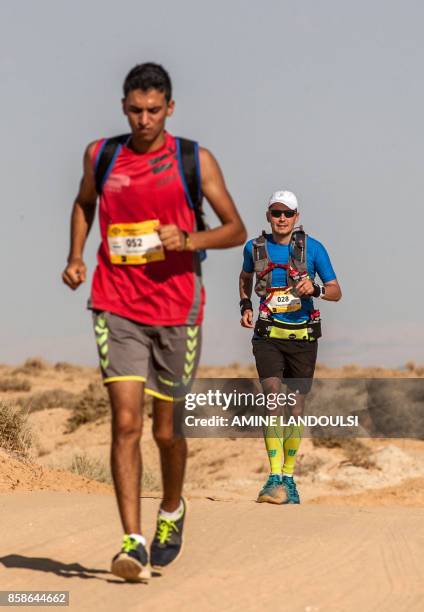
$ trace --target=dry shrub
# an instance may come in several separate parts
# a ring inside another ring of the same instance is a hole
[[[10,377],[8,378],[0,379],[0,392],[14,391],[18,391],[16,392],[22,391],[26,392],[31,390],[31,383],[26,379],[22,379]]]
[[[86,389],[80,395],[75,398],[72,408],[72,415],[68,418],[66,433],[70,433],[74,431],[80,426],[86,423],[93,422],[106,415],[109,414],[110,408],[108,396],[106,391],[101,383],[90,383]]]
[[[101,382],[89,383],[87,388],[79,395],[74,395],[72,400],[65,407],[72,408],[72,414],[68,420],[67,428],[65,433],[70,433],[76,430],[80,426],[86,423],[94,422],[105,416],[110,415],[110,405],[109,398],[104,386]],[[153,398],[145,393],[144,413],[147,417],[152,418]]]
[[[82,368],[80,366],[72,364],[68,362],[57,362],[54,366],[54,370],[58,372],[69,373],[76,373],[80,372]]]
[[[23,365],[18,367],[13,370],[13,374],[23,374],[33,376],[38,376],[42,372],[48,369],[48,365],[43,359],[39,358],[30,358],[25,361]]]
[[[144,468],[142,477],[141,486],[142,490],[149,491],[156,491],[160,490],[161,486],[155,474],[149,470]]]
[[[424,415],[423,411],[424,399],[424,386],[422,380],[415,378],[404,378],[402,379],[395,379],[373,380],[367,381],[367,402],[366,406],[373,423],[376,435],[381,437],[412,438],[424,439]]]
[[[110,470],[103,462],[97,459],[88,457],[86,454],[75,454],[69,468],[71,472],[99,482],[107,483],[111,483],[112,481]]]
[[[405,369],[411,372],[413,372],[415,370],[416,366],[415,362],[411,360],[405,364]]]
[[[342,448],[343,438],[333,437],[312,437],[312,442],[315,447],[322,448]]]
[[[54,388],[56,389],[49,390],[35,394],[25,398],[21,398],[17,401],[22,407],[31,412],[54,408],[65,408],[72,409],[74,405],[76,396],[75,394],[65,391],[59,388]]]
[[[325,463],[323,459],[319,457],[312,455],[302,455],[297,459],[296,466],[296,476],[306,476],[310,474],[318,471],[321,466]]]
[[[104,483],[111,484],[112,482],[112,477],[109,466],[99,459],[93,458],[84,453],[79,454],[75,454],[69,467],[69,471],[84,477]],[[156,491],[160,489],[160,484],[156,476],[149,470],[144,469],[141,484],[142,490],[152,491]]]
[[[346,458],[343,463],[347,463],[356,467],[360,467],[366,469],[371,469],[376,468],[376,464],[369,456],[370,452],[369,448],[360,440],[356,438],[330,437],[317,438],[313,437],[312,442],[315,447],[326,448],[338,448],[342,450]]]
[[[32,443],[31,432],[27,422],[27,412],[15,403],[9,402],[0,402],[0,447],[8,451],[11,451],[23,456],[27,455]]]

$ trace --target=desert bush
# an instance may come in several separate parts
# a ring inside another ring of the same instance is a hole
[[[86,423],[94,422],[101,418],[110,414],[110,405],[109,398],[104,386],[100,381],[95,383],[90,383],[87,387],[81,394],[77,395],[69,402],[69,406],[72,410],[72,415],[68,418],[66,433],[70,433],[76,430],[80,426]],[[144,413],[147,417],[152,417],[153,398],[146,394],[145,396]]]
[[[31,390],[31,383],[27,379],[23,379],[11,377],[7,378],[0,379],[0,392],[13,391],[22,391],[26,392]]]
[[[82,368],[80,366],[72,364],[68,362],[60,362],[62,361],[55,363],[54,367],[53,365],[55,371],[59,372],[70,373],[76,373],[80,372]]]
[[[19,398],[17,401],[22,407],[31,412],[52,408],[72,408],[74,404],[76,395],[72,393],[63,390],[59,388],[55,388],[47,391],[37,393],[24,398]]]
[[[48,369],[48,365],[43,359],[39,358],[30,358],[25,361],[23,365],[18,367],[13,370],[13,374],[23,374],[27,375],[36,376],[42,372]]]
[[[90,479],[100,482],[110,484],[112,483],[112,477],[109,465],[106,464],[99,459],[93,458],[84,453],[74,454],[68,470],[71,472]],[[143,472],[141,483],[142,490],[151,491],[156,491],[160,489],[160,484],[156,476],[149,470],[144,469]]]
[[[90,383],[86,389],[81,394],[75,398],[72,408],[72,415],[68,418],[66,433],[70,433],[75,430],[81,425],[86,423],[93,422],[108,414],[110,409],[108,396],[106,391],[101,383]]]
[[[301,455],[298,459],[296,463],[296,476],[306,476],[312,473],[316,472],[321,468],[325,461],[321,458],[313,455]]]
[[[382,437],[413,438],[424,439],[424,415],[423,411],[424,397],[424,387],[422,381],[416,378],[399,379],[371,380],[367,382],[367,409],[374,426],[377,435]]]
[[[405,369],[411,372],[413,372],[415,370],[416,366],[415,362],[411,360],[405,364]]]
[[[98,459],[88,457],[86,454],[75,454],[69,468],[71,472],[99,482],[110,483],[112,482],[112,480],[109,467]]]
[[[158,479],[154,473],[147,469],[143,469],[142,479],[141,483],[142,491],[156,491],[160,490],[160,484]]]
[[[27,417],[28,413],[21,407],[15,403],[2,401],[0,404],[0,447],[8,451],[12,451],[25,456],[28,452],[31,446],[32,441],[31,436],[31,432],[27,422]]]
[[[356,467],[360,467],[366,469],[371,469],[376,467],[375,462],[369,456],[370,452],[369,448],[360,440],[356,438],[336,437],[321,437],[317,438],[313,437],[312,442],[315,447],[328,448],[338,448],[342,450],[346,458],[345,462],[350,464]]]

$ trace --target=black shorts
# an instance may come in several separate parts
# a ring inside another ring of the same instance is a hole
[[[307,394],[311,388],[316,364],[318,345],[317,341],[311,342],[300,340],[285,340],[273,338],[266,338],[254,337],[252,341],[253,349],[253,353],[255,357],[258,374],[261,380],[266,378],[277,377],[281,379],[291,390],[296,391],[302,394]]]

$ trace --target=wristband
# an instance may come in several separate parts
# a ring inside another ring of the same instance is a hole
[[[253,306],[251,300],[248,298],[242,298],[244,299],[240,300],[239,307],[240,305],[240,312],[242,316],[246,310],[253,310]]]
[[[314,291],[312,295],[315,298],[319,298],[325,295],[325,287],[317,284],[318,283],[313,283],[313,285]]]

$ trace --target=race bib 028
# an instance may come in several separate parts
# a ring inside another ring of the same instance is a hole
[[[276,288],[266,297],[266,306],[272,313],[293,312],[301,309],[301,302],[300,298],[293,295],[290,288]]]
[[[157,231],[159,224],[159,220],[149,220],[143,222],[133,223],[112,224],[108,226],[107,235],[110,259],[111,263],[120,265],[131,264],[144,264],[165,259],[165,253]]]

